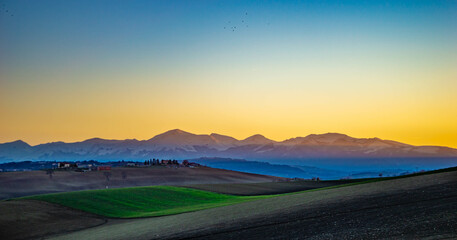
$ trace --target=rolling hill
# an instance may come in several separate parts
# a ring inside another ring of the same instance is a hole
[[[110,172],[111,174],[108,180],[102,171],[92,171],[83,173],[72,171],[55,171],[51,178],[45,171],[39,171],[5,172],[0,173],[0,200],[10,198],[27,196],[36,194],[53,193],[84,190],[121,188],[130,187],[161,185],[178,185],[228,183],[251,183],[264,182],[285,181],[284,178],[217,169],[207,167],[193,168],[177,168],[157,167],[143,168],[115,167]]]
[[[280,195],[224,206],[179,214],[149,218],[123,219],[105,219],[105,224],[99,224],[100,220],[96,216],[87,214],[83,215],[71,209],[39,201],[31,202],[27,200],[3,201],[0,208],[6,211],[5,217],[1,219],[0,226],[9,226],[0,229],[11,236],[32,237],[44,237],[54,239],[209,239],[341,239],[454,239],[457,235],[457,221],[454,213],[457,209],[455,202],[457,198],[456,191],[457,177],[455,168],[441,171],[361,184],[360,183]],[[22,212],[24,208],[36,215],[26,221],[15,221],[14,212]],[[77,229],[68,230],[69,224],[60,224],[63,216],[76,216],[71,224],[86,223],[86,226],[79,225]],[[40,221],[40,213],[48,214],[48,221]],[[39,230],[48,230],[38,235],[34,226],[41,226]],[[259,187],[249,184],[244,190],[256,189]],[[111,192],[103,190],[99,196]],[[150,199],[141,199],[142,202]],[[51,206],[54,210],[50,211]]]
[[[337,179],[350,177],[351,172],[341,171],[305,166],[296,166],[276,164],[271,164],[267,162],[249,161],[241,159],[221,158],[199,158],[197,159],[191,159],[188,161],[194,162],[214,168],[226,169],[229,170],[247,172],[257,174],[291,178],[301,178],[310,179],[314,177],[318,177],[321,179]],[[379,172],[374,175],[377,176]]]

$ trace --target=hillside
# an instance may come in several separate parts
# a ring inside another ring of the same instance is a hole
[[[151,168],[112,168],[108,181],[103,171],[83,172],[85,173],[70,171],[55,171],[52,178],[43,171],[8,172],[0,173],[0,199],[12,198],[37,194],[62,192],[93,189],[115,188],[141,186],[162,185],[175,185],[198,184],[221,183],[246,183],[281,181],[284,178],[216,169],[206,167],[194,168],[179,168],[153,167]]]
[[[0,235],[5,239],[41,238],[62,239],[181,239],[193,238],[200,239],[286,239],[305,238],[310,239],[351,238],[355,239],[378,238],[396,239],[447,238],[452,239],[457,236],[457,220],[455,216],[457,195],[457,172],[455,168],[372,182],[355,182],[351,184],[286,194],[254,197],[239,197],[175,187],[146,187],[87,191],[45,195],[31,197],[78,208],[104,215],[127,216],[142,214],[173,214],[173,211],[184,212],[180,214],[150,218],[134,219],[112,219],[41,201],[20,199],[0,202]],[[260,184],[210,184],[193,186],[207,191],[211,190],[244,194],[264,194],[291,190],[297,183],[280,183]],[[22,221],[16,221],[18,214],[25,217]],[[192,201],[182,201],[188,198]]]
[[[339,171],[306,166],[292,166],[280,164],[271,164],[267,162],[249,161],[241,159],[221,158],[198,158],[196,159],[190,159],[189,161],[198,163],[210,167],[251,173],[290,178],[300,178],[309,179],[318,177],[321,179],[337,179],[349,177],[352,172]],[[379,173],[375,173],[372,177],[377,177]]]
[[[120,218],[129,218],[148,217],[169,215],[229,205],[262,198],[261,196],[257,197],[248,197],[228,195],[188,188],[167,186],[150,186],[146,187],[141,187],[110,189],[80,191],[33,196],[23,198],[27,200],[38,200],[57,204],[107,217]]]
[[[404,239],[443,238],[454,239],[457,235],[457,218],[453,213],[457,211],[457,191],[457,173],[455,169],[450,172],[438,173],[343,187],[292,194],[242,203],[234,205],[163,217],[122,221],[111,221],[101,226],[58,236],[52,239],[182,239],[190,238],[201,239],[320,239],[338,238],[365,239],[369,238],[380,239]]]

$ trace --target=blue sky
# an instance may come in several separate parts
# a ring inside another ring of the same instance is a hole
[[[455,93],[457,89],[457,1],[154,1],[19,1],[0,1],[0,109],[5,117],[1,120],[0,141],[24,139],[34,142],[57,140],[77,140],[95,136],[114,138],[147,138],[157,133],[176,128],[202,133],[214,131],[242,138],[255,133],[263,133],[277,140],[287,136],[332,131],[363,137],[374,136],[397,139],[419,144],[444,144],[457,146],[457,127],[453,123],[457,116]],[[385,116],[389,116],[387,121],[380,121]]]

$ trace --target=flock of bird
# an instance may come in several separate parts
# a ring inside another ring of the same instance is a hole
[[[246,19],[248,15],[247,11],[244,16],[244,19],[243,17],[239,26],[239,28],[237,28],[237,25],[233,25],[231,21],[229,21],[227,22],[228,26],[224,26],[224,29],[227,30],[234,32],[237,30],[238,30],[243,27],[247,28],[250,26],[247,23]]]
[[[248,28],[249,26],[247,20],[248,13],[246,11],[243,17],[242,16],[241,22],[239,21],[235,22],[229,21],[226,22],[227,25],[224,26],[223,29],[229,31],[234,32],[243,28]],[[267,24],[265,25],[270,26],[270,22],[269,21],[265,23]]]
[[[12,12],[8,10],[10,9],[7,9],[5,4],[2,4],[0,11],[5,13],[6,15],[10,15],[11,17],[15,16],[11,13]]]

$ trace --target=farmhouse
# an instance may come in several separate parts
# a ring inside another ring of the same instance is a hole
[[[75,170],[78,172],[85,172],[92,171],[96,170],[96,167],[92,164],[78,164],[78,168]]]
[[[76,163],[63,162],[59,162],[58,164],[58,168],[61,169],[77,168],[78,167]]]
[[[107,171],[111,170],[111,166],[98,166],[97,169],[99,171]]]
[[[200,164],[192,162],[191,161],[188,165],[188,167],[193,168],[202,166]]]

